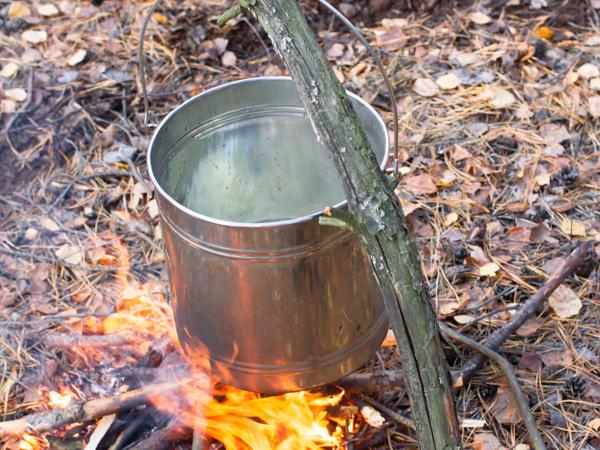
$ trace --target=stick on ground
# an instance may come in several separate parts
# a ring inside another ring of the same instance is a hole
[[[513,371],[514,369],[506,359],[494,351],[466,336],[441,323],[440,328],[441,332],[448,337],[472,348],[479,352],[487,358],[492,359],[500,368],[508,382],[512,393],[518,406],[519,411],[528,431],[530,441],[536,450],[547,450],[540,433],[537,429],[535,421],[529,409],[528,402]]]
[[[510,320],[490,336],[485,343],[485,347],[492,350],[496,350],[529,318],[541,308],[545,301],[567,277],[571,275],[583,261],[592,246],[592,241],[586,241],[581,244],[567,259],[563,264],[540,288],[537,292],[533,295],[521,306]],[[478,353],[467,362],[455,378],[454,387],[460,387],[472,378],[476,370],[480,368],[487,358],[484,353]]]

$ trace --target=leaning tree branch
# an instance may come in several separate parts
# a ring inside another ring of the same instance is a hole
[[[294,81],[300,98],[320,139],[340,178],[353,218],[353,229],[362,240],[370,257],[373,271],[380,288],[393,331],[397,336],[411,402],[411,413],[421,448],[429,450],[446,450],[460,447],[460,434],[448,374],[435,317],[421,271],[415,241],[411,235],[399,201],[378,162],[344,88],[337,79],[316,40],[296,0],[258,0],[246,2],[247,8],[255,13],[283,59]]]
[[[536,450],[546,450],[546,447],[540,434],[536,426],[535,420],[529,409],[528,401],[520,387],[517,377],[513,373],[514,369],[508,361],[499,354],[485,346],[470,338],[441,323],[440,328],[443,334],[450,338],[470,347],[484,355],[495,362],[501,370],[508,382],[521,416],[528,431],[530,441]]]
[[[485,343],[486,347],[491,350],[496,350],[530,317],[542,307],[545,301],[567,277],[571,275],[583,261],[592,246],[592,241],[585,241],[570,255],[562,265],[540,288],[537,292],[533,295],[520,307],[512,318],[508,322],[498,329],[489,337]],[[460,372],[455,378],[454,387],[460,387],[472,378],[476,370],[480,368],[487,358],[485,354],[481,352],[470,359],[462,368]]]

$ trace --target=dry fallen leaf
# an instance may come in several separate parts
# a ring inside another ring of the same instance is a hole
[[[473,450],[507,450],[506,447],[502,446],[500,442],[496,437],[496,436],[490,433],[480,433],[475,435],[473,439],[472,446]]]
[[[499,265],[494,262],[490,262],[490,263],[485,264],[479,268],[479,274],[480,276],[493,277],[500,269]]]
[[[451,225],[457,221],[459,216],[458,215],[456,212],[451,212],[445,216],[444,221],[444,225],[447,226]]]
[[[490,17],[483,13],[479,12],[474,12],[468,15],[469,19],[469,20],[476,24],[480,25],[484,25],[489,23],[493,20]]]
[[[46,41],[48,37],[46,30],[31,30],[27,30],[22,33],[22,38],[27,42],[33,44],[37,44],[42,43]]]
[[[8,98],[14,100],[18,102],[24,102],[27,98],[27,93],[24,89],[20,88],[12,88],[14,89],[9,89],[4,91],[4,95]]]
[[[448,73],[437,78],[435,82],[439,87],[445,90],[449,90],[454,89],[461,85],[461,80],[453,73]]]
[[[595,77],[590,80],[589,85],[590,90],[595,91],[600,91],[600,77]]]
[[[413,90],[418,94],[425,97],[431,97],[436,95],[439,93],[439,89],[435,82],[430,79],[426,78],[418,78],[413,85]]]
[[[542,354],[541,359],[546,366],[551,367],[557,367],[568,366],[573,363],[573,357],[570,351],[551,351]]]
[[[372,427],[376,428],[380,428],[385,423],[385,419],[383,417],[378,411],[373,408],[369,406],[363,406],[360,411],[365,421]]]
[[[159,13],[153,13],[152,15],[152,19],[157,23],[161,25],[165,26],[169,25],[169,19],[166,15]]]
[[[47,217],[40,217],[39,220],[41,226],[45,229],[52,232],[60,231],[60,227],[51,219]]]
[[[38,230],[32,227],[28,227],[24,234],[24,238],[27,240],[31,241],[36,240],[39,234]]]
[[[225,51],[222,56],[221,59],[222,64],[226,67],[231,67],[236,65],[237,59],[236,55],[233,52],[229,51]]]
[[[406,189],[412,193],[417,195],[430,194],[437,192],[437,187],[434,182],[431,176],[426,173],[421,173],[423,174],[412,176],[406,177],[402,179],[401,183]]]
[[[51,17],[60,14],[60,12],[58,8],[54,5],[50,3],[46,3],[41,5],[37,6],[37,10],[39,14],[45,17]]]
[[[80,248],[76,246],[69,244],[63,244],[55,253],[56,257],[65,262],[69,264],[76,265],[80,264],[83,260],[83,254]]]
[[[568,318],[578,314],[582,307],[582,302],[574,291],[570,288],[561,284],[550,296],[548,302],[559,318]]]
[[[541,327],[544,323],[539,319],[535,318],[531,318],[524,322],[523,325],[516,330],[516,334],[519,336],[524,337],[530,336],[537,332]]]
[[[577,69],[577,73],[583,78],[587,80],[596,77],[600,76],[600,71],[597,66],[594,65],[590,63],[586,63]]]
[[[19,66],[15,63],[14,62],[10,62],[3,66],[3,67],[1,71],[0,72],[0,76],[4,78],[10,78],[15,75],[18,71],[19,70]]]
[[[600,418],[595,418],[588,423],[588,427],[595,431],[596,431],[600,430]]]
[[[87,55],[87,51],[85,49],[81,49],[77,51],[69,58],[68,63],[69,66],[74,66],[84,61]]]
[[[467,314],[461,315],[457,315],[453,316],[454,321],[459,324],[463,325],[468,323],[474,320],[475,318],[474,316],[470,315],[465,315]]]
[[[224,38],[219,37],[214,39],[214,45],[218,55],[220,56],[221,55],[226,51],[229,40]]]
[[[569,219],[565,219],[562,223],[561,228],[562,232],[569,236],[584,237],[586,236],[586,229],[585,225],[581,222],[574,220]]]
[[[407,19],[403,18],[384,18],[381,22],[381,23],[384,28],[402,28],[408,25],[409,23]]]
[[[543,39],[551,39],[554,35],[554,31],[548,27],[544,26],[538,28],[534,33],[538,38]]]
[[[493,96],[490,101],[491,106],[495,108],[506,108],[514,104],[516,100],[515,96],[510,92],[508,90],[499,88],[495,90]]]
[[[497,392],[493,403],[490,409],[491,413],[500,424],[515,424],[521,422],[521,418],[513,395],[509,388],[501,385]]]
[[[521,103],[518,108],[515,114],[517,118],[524,120],[531,118],[534,114],[527,103]]]
[[[7,15],[9,19],[13,19],[27,16],[31,15],[31,9],[24,3],[19,1],[15,1],[10,4]]]
[[[600,96],[593,96],[588,99],[588,103],[590,112],[592,116],[596,118],[600,118]]]
[[[147,207],[150,217],[154,219],[154,218],[158,216],[159,212],[157,203],[156,199],[153,199],[147,203]]]

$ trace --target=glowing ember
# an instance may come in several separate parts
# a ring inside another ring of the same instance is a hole
[[[72,401],[76,398],[75,394],[65,389],[62,394],[51,390],[48,394],[49,399],[47,404],[52,408],[64,408],[70,405]]]

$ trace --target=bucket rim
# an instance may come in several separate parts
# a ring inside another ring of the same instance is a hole
[[[180,109],[204,96],[236,85],[259,81],[293,81],[291,77],[285,76],[265,76],[263,77],[252,77],[228,82],[208,89],[190,98],[176,107],[164,117],[154,131],[148,146],[146,157],[148,174],[153,185],[160,195],[174,207],[192,217],[206,222],[229,227],[248,228],[256,229],[298,224],[308,222],[324,215],[324,210],[318,211],[292,219],[262,222],[238,222],[215,218],[195,211],[181,204],[165,191],[154,174],[151,155],[155,145],[155,141],[160,131]],[[387,127],[381,116],[368,102],[358,95],[346,89],[347,95],[362,104],[375,117],[378,124],[384,132],[384,153],[379,169],[384,170],[388,162],[389,156],[389,137]],[[326,205],[334,208],[341,208],[347,206],[347,200],[343,200],[334,205]]]

